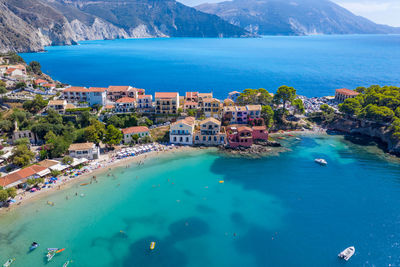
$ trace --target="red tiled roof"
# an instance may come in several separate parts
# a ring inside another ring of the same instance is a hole
[[[178,93],[176,92],[156,92],[155,94],[155,98],[176,98],[178,95]]]
[[[237,128],[238,132],[245,131],[250,131],[251,133],[252,129],[251,128],[244,126],[240,126],[238,127]]]
[[[198,105],[198,103],[193,101],[185,101],[184,105]]]
[[[95,87],[90,87],[88,90],[91,92],[103,92],[107,90],[107,88]]]
[[[48,84],[44,84],[43,87],[55,87],[56,85],[55,84],[47,83]]]
[[[152,98],[152,95],[138,95],[138,99],[147,98]]]
[[[41,79],[37,79],[33,82],[36,84],[44,83],[48,83],[48,81]]]
[[[198,97],[198,92],[186,92],[186,98],[189,98]]]
[[[25,179],[36,174],[41,171],[42,171],[48,168],[42,166],[36,165],[32,165],[32,166],[21,169],[13,173],[7,175],[3,177],[0,177],[0,186],[4,187],[11,184],[23,179]]]
[[[266,130],[266,126],[255,126],[251,128],[254,130]]]
[[[116,107],[113,105],[107,105],[103,108],[108,109],[112,109]]]
[[[9,68],[6,70],[6,74],[10,74],[17,69],[15,68]]]
[[[115,102],[118,103],[131,103],[137,101],[133,98],[129,97],[123,97],[119,99]]]
[[[108,92],[114,92],[125,91],[129,91],[127,90],[131,87],[129,86],[109,86],[108,88]]]
[[[348,89],[344,88],[340,88],[342,89],[336,89],[336,93],[338,93],[344,95],[351,96],[355,96],[359,94],[358,92]]]
[[[147,132],[149,131],[148,127],[144,126],[134,126],[136,127],[131,127],[123,129],[122,128],[122,132],[123,134],[127,134],[138,133]]]

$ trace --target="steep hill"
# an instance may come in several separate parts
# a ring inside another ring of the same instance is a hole
[[[201,12],[172,0],[110,0],[106,1],[28,0],[0,0],[0,52],[11,51],[23,52],[28,51],[41,51],[45,45],[70,45],[82,40],[148,37],[232,37],[249,36],[248,32],[221,19],[217,16]]]
[[[396,28],[377,24],[365,18],[355,15],[346,9],[328,0],[234,0],[213,4],[203,4],[196,7],[199,10],[211,14],[215,14],[233,24],[242,27],[251,32],[262,35],[300,35],[323,34],[357,34],[400,33],[400,28]]]

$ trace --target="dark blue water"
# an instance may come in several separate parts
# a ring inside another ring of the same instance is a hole
[[[353,35],[347,36],[270,37],[243,39],[211,39],[174,38],[166,39],[139,39],[83,42],[78,46],[47,47],[48,53],[21,54],[26,61],[36,60],[41,62],[44,71],[60,81],[78,86],[130,85],[145,89],[150,93],[157,91],[178,91],[182,93],[186,91],[197,90],[204,92],[212,91],[217,98],[224,98],[229,91],[263,87],[274,93],[280,85],[286,84],[295,87],[299,93],[308,96],[333,95],[336,88],[353,88],[375,84],[400,86],[400,35]]]

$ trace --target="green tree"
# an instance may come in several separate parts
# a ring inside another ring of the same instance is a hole
[[[253,105],[257,104],[262,105],[269,105],[272,103],[272,99],[273,99],[269,92],[265,89],[264,88],[261,88],[257,89],[246,89],[240,94],[236,100],[236,103],[240,105],[248,105],[253,104]]]
[[[14,142],[14,145],[18,146],[19,145],[23,145],[27,146],[30,145],[30,140],[27,138],[21,138],[17,140]]]
[[[11,158],[12,163],[16,165],[16,166],[23,167],[29,165],[30,163],[34,158],[35,154],[25,145],[19,145],[13,148]]]
[[[17,194],[17,192],[16,188],[12,187],[6,189],[7,193],[10,198],[15,198]]]
[[[271,127],[273,123],[274,116],[274,112],[270,105],[266,105],[264,106],[262,106],[261,115],[265,122],[266,126]]]
[[[275,95],[274,96],[274,102],[279,105],[282,104],[283,109],[286,109],[286,105],[289,101],[290,104],[295,99],[296,93],[296,89],[292,88],[294,87],[289,87],[284,85],[284,86],[279,87]]]
[[[0,94],[4,94],[8,92],[6,88],[7,87],[1,86],[0,87]]]
[[[92,117],[89,111],[85,111],[81,113],[78,119],[79,122],[82,128],[86,127],[90,125],[90,121]]]
[[[0,191],[0,202],[4,202],[7,201],[8,198],[8,194],[6,190],[2,189]]]
[[[188,116],[196,117],[197,111],[196,109],[191,109],[187,110],[187,112]]]
[[[37,94],[34,99],[35,100],[29,100],[24,102],[23,104],[23,108],[28,111],[32,113],[36,113],[47,106],[48,101],[44,100],[42,96]]]
[[[21,81],[22,82],[18,82],[15,84],[15,88],[17,89],[24,88],[27,86],[26,83]]]
[[[140,138],[138,134],[134,134],[133,136],[132,134],[132,138],[135,143],[138,143],[138,141]]]
[[[123,136],[122,132],[118,129],[116,128],[112,125],[108,125],[107,128],[105,135],[104,142],[106,144],[110,146],[117,145],[121,143]]]
[[[363,116],[368,119],[370,119],[379,122],[389,122],[393,119],[394,115],[394,112],[389,108],[385,106],[379,106],[371,104],[369,104],[365,109],[363,112]]]
[[[116,127],[117,128],[123,128],[124,126],[125,120],[120,117],[116,115],[114,115],[110,117],[107,120],[107,125],[112,125]]]
[[[0,120],[0,129],[4,132],[11,132],[9,131],[13,130],[13,125],[11,121],[9,120]]]
[[[304,114],[305,112],[305,110],[303,102],[301,99],[294,99],[292,102],[292,104],[295,109],[294,113],[297,114]]]
[[[62,163],[66,165],[70,165],[73,161],[73,158],[69,156],[64,156],[62,160]]]
[[[6,87],[6,82],[2,81],[1,79],[0,81],[0,87]]]
[[[339,111],[340,111],[348,115],[358,115],[361,111],[362,106],[361,105],[358,99],[354,98],[349,98],[344,101],[344,103],[340,104],[339,107]]]
[[[31,70],[34,74],[40,75],[42,74],[41,67],[40,63],[36,61],[33,61],[29,63],[29,66]]]
[[[105,125],[98,121],[99,120],[92,119],[91,121],[91,125],[85,128],[84,134],[86,141],[93,142],[97,144],[99,144],[103,139],[106,131],[105,130]]]

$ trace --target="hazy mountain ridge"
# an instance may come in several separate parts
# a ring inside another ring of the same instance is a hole
[[[377,24],[365,18],[355,15],[346,9],[328,0],[293,0],[289,1],[281,0],[234,0],[213,4],[203,4],[196,7],[199,10],[208,13],[217,15],[231,23],[239,26],[253,33],[263,35],[300,35],[323,34],[377,34],[400,33],[400,28]]]
[[[248,32],[221,19],[214,15],[206,14],[172,0],[163,1],[155,0],[98,1],[74,1],[52,0],[0,0],[0,51],[5,52],[10,50],[20,52],[41,51],[45,45],[70,45],[82,40],[126,38],[155,37],[232,37],[249,36]]]

